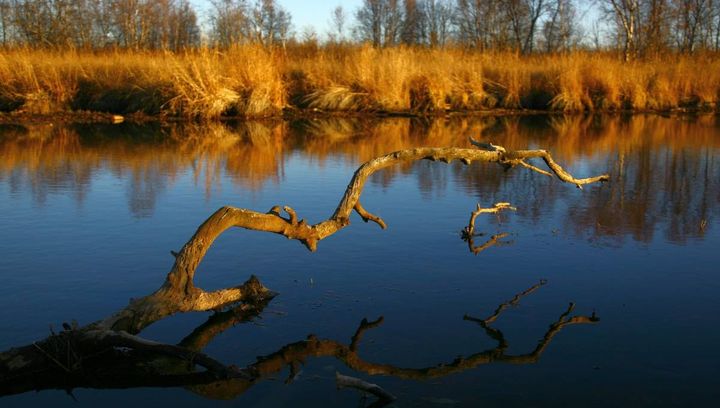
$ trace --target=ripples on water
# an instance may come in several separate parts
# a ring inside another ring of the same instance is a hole
[[[637,405],[704,405],[720,396],[716,382],[720,369],[717,292],[720,288],[717,221],[720,205],[720,125],[716,117],[534,117],[456,118],[429,121],[405,119],[362,121],[344,119],[203,125],[36,126],[0,128],[0,255],[4,290],[0,300],[0,349],[27,344],[48,334],[47,326],[75,318],[83,325],[109,314],[160,285],[172,262],[168,250],[179,248],[206,217],[222,204],[262,210],[277,204],[292,206],[311,223],[331,215],[355,169],[364,161],[387,152],[415,146],[468,146],[469,135],[513,149],[544,148],[577,177],[609,172],[613,181],[581,190],[523,169],[504,170],[496,165],[423,162],[399,166],[376,174],[362,196],[365,207],[383,216],[390,226],[387,232],[353,218],[353,226],[322,242],[316,255],[284,238],[240,231],[229,232],[218,241],[199,271],[199,283],[208,289],[234,285],[254,272],[269,287],[281,293],[253,324],[237,325],[216,338],[204,351],[226,362],[243,366],[311,334],[347,343],[362,318],[386,317],[382,326],[367,333],[360,352],[364,359],[406,367],[426,367],[497,346],[482,328],[461,318],[466,314],[490,316],[498,305],[544,278],[549,283],[505,311],[496,324],[509,342],[508,354],[530,353],[570,301],[576,303],[575,314],[600,316],[599,324],[569,326],[555,336],[537,363],[530,365],[489,364],[432,380],[417,381],[355,373],[334,358],[308,359],[301,376],[291,385],[265,380],[237,398],[249,405],[356,405],[358,397],[352,390],[334,391],[334,371],[371,379],[399,397],[399,405],[480,404],[492,406]],[[76,390],[82,405],[144,403],[157,399],[183,405],[215,405],[183,389],[123,391]],[[477,201],[486,206],[509,200],[519,211],[479,219],[479,229],[487,234],[508,233],[503,244],[473,256],[458,235]],[[170,318],[147,329],[145,337],[176,343],[208,316],[195,314]],[[3,398],[3,405],[74,405],[62,392],[48,391]]]

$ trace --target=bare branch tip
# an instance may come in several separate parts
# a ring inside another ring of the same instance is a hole
[[[284,206],[283,209],[290,217],[290,222],[293,226],[298,224],[297,215],[294,209],[289,206]]]

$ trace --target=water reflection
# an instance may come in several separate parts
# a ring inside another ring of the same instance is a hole
[[[594,324],[600,320],[594,313],[590,316],[578,315],[570,316],[574,309],[573,303],[551,324],[533,349],[524,353],[512,353],[508,351],[510,344],[501,330],[492,326],[507,308],[518,305],[522,298],[531,294],[548,282],[543,280],[498,306],[490,317],[483,319],[465,315],[462,319],[477,323],[497,346],[464,356],[459,356],[450,361],[418,368],[407,368],[387,363],[376,363],[363,359],[360,355],[361,341],[368,331],[383,325],[383,316],[373,321],[363,319],[348,343],[331,339],[321,339],[311,334],[304,340],[285,345],[273,353],[258,357],[255,362],[241,369],[234,366],[225,367],[201,352],[219,335],[239,324],[249,322],[259,317],[270,301],[267,297],[261,301],[242,303],[228,310],[216,312],[175,346],[145,341],[124,347],[112,346],[104,337],[90,343],[83,335],[83,329],[64,324],[66,329],[30,346],[19,347],[0,354],[1,369],[8,371],[0,379],[0,396],[5,396],[49,389],[61,389],[71,393],[74,388],[120,389],[142,387],[183,387],[203,397],[213,399],[232,399],[237,398],[262,381],[271,378],[286,369],[289,374],[285,383],[292,383],[307,360],[330,356],[353,370],[368,375],[378,375],[415,380],[426,380],[448,376],[491,363],[520,364],[536,364],[556,335],[567,326],[579,324]],[[25,363],[16,356],[38,359],[31,370],[14,370],[13,362]],[[197,371],[194,365],[202,365],[201,360],[210,360],[218,366],[206,371]]]
[[[613,181],[605,188],[592,188],[580,198],[559,183],[543,182],[541,176],[519,169],[504,173],[495,166],[470,166],[423,163],[403,165],[374,175],[371,182],[389,188],[398,175],[413,175],[423,196],[442,195],[452,184],[485,202],[509,200],[519,207],[518,215],[537,223],[546,209],[559,207],[562,200],[568,207],[564,230],[593,239],[620,241],[628,238],[647,243],[659,232],[676,244],[704,236],[720,207],[720,165],[715,157],[720,147],[720,119],[714,116],[670,118],[640,115],[636,116],[479,117],[473,118],[352,120],[344,118],[193,125],[172,124],[144,126],[131,125],[3,126],[0,130],[0,179],[13,192],[29,190],[37,204],[42,205],[52,193],[70,196],[80,205],[101,174],[107,173],[124,185],[130,211],[138,217],[151,215],[159,199],[181,174],[191,174],[195,183],[203,186],[208,199],[224,177],[246,190],[257,191],[268,183],[280,183],[286,176],[286,162],[293,154],[323,165],[327,160],[341,158],[352,166],[386,152],[417,146],[468,146],[467,137],[483,138],[511,149],[547,147],[558,161],[576,173],[598,173],[610,169]]]

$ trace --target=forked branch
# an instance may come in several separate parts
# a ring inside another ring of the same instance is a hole
[[[470,138],[471,144],[485,151],[496,152],[500,153],[502,157],[498,162],[503,165],[511,167],[518,165],[547,176],[556,176],[562,181],[567,183],[574,184],[581,189],[583,185],[598,182],[605,182],[609,181],[609,175],[605,174],[598,176],[588,178],[576,179],[559,165],[554,160],[549,152],[545,150],[527,150],[507,151],[501,146],[497,146],[490,143],[481,142]],[[542,158],[551,171],[549,172],[527,163],[527,159]]]
[[[319,242],[350,224],[351,213],[355,211],[366,221],[373,221],[381,227],[387,228],[384,220],[366,210],[360,203],[360,197],[368,178],[377,171],[402,163],[423,160],[441,161],[447,163],[457,159],[467,164],[476,161],[505,164],[510,160],[521,160],[534,157],[543,157],[551,169],[563,181],[579,185],[608,179],[607,175],[584,179],[575,179],[554,162],[549,153],[543,150],[533,150],[509,152],[501,147],[492,145],[493,151],[474,148],[416,148],[399,151],[375,158],[361,165],[354,174],[333,214],[327,219],[312,225],[299,218],[295,210],[288,206],[275,206],[265,213],[227,206],[221,208],[208,218],[179,252],[175,253],[175,262],[162,287],[153,294],[134,301],[119,313],[99,323],[100,327],[112,330],[124,330],[134,335],[153,322],[177,312],[215,310],[244,300],[271,297],[272,293],[254,278],[237,287],[215,292],[206,292],[194,286],[194,274],[199,264],[215,240],[224,232],[233,227],[274,233],[302,242],[310,251],[315,251]],[[500,202],[494,211],[511,207]],[[486,244],[490,246],[497,244],[499,236],[493,241]],[[287,214],[287,218],[281,215],[282,210]]]
[[[476,218],[481,214],[492,213],[496,214],[504,210],[509,210],[514,211],[518,210],[509,203],[505,202],[500,202],[489,208],[482,208],[478,202],[476,210],[471,213],[470,219],[468,224],[462,232],[463,239],[468,239],[472,238],[475,232],[475,226]]]
[[[376,172],[397,164],[423,160],[441,161],[447,164],[458,159],[466,165],[476,161],[500,164],[504,166],[522,163],[530,158],[542,158],[554,174],[561,180],[578,186],[608,179],[607,175],[581,179],[576,179],[559,166],[545,150],[507,151],[502,147],[490,144],[474,148],[418,148],[402,150],[372,159],[358,168],[333,214],[327,219],[311,225],[300,218],[290,206],[275,206],[266,213],[226,206],[219,209],[204,222],[179,252],[172,251],[175,261],[162,286],[152,294],[131,301],[127,307],[107,318],[58,337],[54,334],[41,342],[0,353],[0,375],[9,378],[35,378],[39,369],[47,371],[49,347],[58,345],[58,341],[93,342],[96,350],[104,345],[104,352],[117,353],[124,348],[150,352],[187,360],[206,368],[207,372],[180,377],[156,379],[159,383],[174,382],[188,383],[200,377],[205,381],[219,374],[247,382],[246,375],[272,369],[283,362],[298,361],[299,356],[316,355],[333,355],[342,360],[351,368],[371,374],[395,375],[404,378],[427,378],[447,374],[491,361],[520,362],[533,362],[553,336],[565,325],[592,322],[595,316],[567,318],[569,311],[551,326],[539,348],[529,356],[507,356],[495,350],[480,353],[444,366],[421,369],[406,369],[365,362],[358,357],[355,350],[365,330],[379,325],[381,321],[364,323],[353,338],[350,346],[312,338],[300,345],[289,345],[278,353],[278,360],[263,360],[249,367],[248,371],[236,372],[197,352],[216,333],[215,328],[221,327],[233,318],[222,320],[188,339],[185,346],[171,346],[149,342],[135,336],[150,324],[179,312],[202,311],[216,311],[243,302],[247,304],[263,304],[275,295],[252,276],[243,285],[209,292],[195,286],[194,277],[198,266],[215,240],[224,232],[232,227],[275,233],[300,242],[312,251],[316,250],[318,242],[350,224],[351,213],[355,211],[366,221],[373,221],[385,229],[386,225],[382,218],[368,212],[359,201],[367,179]],[[62,362],[56,359],[49,364],[69,371],[75,361]],[[134,384],[141,380],[125,377],[123,385]],[[489,245],[495,245],[501,236],[494,236]],[[21,381],[10,388],[25,386]],[[255,309],[250,308],[246,311],[251,315]],[[534,166],[526,167],[538,171]],[[469,229],[472,234],[473,225]]]

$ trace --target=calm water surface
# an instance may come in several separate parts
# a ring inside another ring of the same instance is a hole
[[[485,351],[518,357],[512,363],[494,362],[431,378],[401,378],[351,370],[338,358],[306,356],[293,383],[287,384],[288,366],[250,387],[190,388],[74,389],[74,400],[64,391],[50,390],[0,397],[0,406],[244,406],[357,406],[363,403],[356,390],[335,390],[335,371],[377,383],[399,398],[395,406],[712,406],[720,397],[720,227],[720,118],[632,117],[530,117],[454,119],[427,121],[396,119],[372,121],[331,120],[179,126],[3,126],[0,131],[0,350],[33,343],[72,318],[82,325],[101,319],[160,286],[173,261],[169,251],[179,249],[202,221],[223,204],[265,211],[275,205],[290,205],[311,224],[331,215],[357,165],[377,155],[412,146],[468,146],[468,135],[511,148],[546,148],[578,178],[609,172],[613,181],[580,189],[518,167],[507,172],[497,165],[423,162],[395,167],[374,175],[363,194],[363,205],[389,222],[387,231],[353,217],[352,225],[320,243],[317,253],[310,253],[300,244],[272,234],[231,230],[218,240],[198,270],[197,285],[209,289],[233,286],[255,273],[266,286],[280,293],[252,322],[231,326],[213,338],[203,351],[225,363],[244,366],[310,335],[348,345],[363,318],[385,317],[382,324],[365,332],[358,351],[365,361],[405,368],[447,367]],[[477,203],[488,207],[501,200],[514,204],[518,212],[478,217],[477,246],[494,234],[507,233],[501,244],[474,255],[459,234]],[[209,318],[208,312],[172,316],[142,332],[143,337],[176,344]],[[491,327],[501,331],[508,347],[500,351],[495,332],[462,317],[488,318],[502,304],[542,280],[547,282],[503,311]],[[598,322],[565,326],[537,350],[549,329],[572,303],[576,304],[569,316],[597,316]]]

